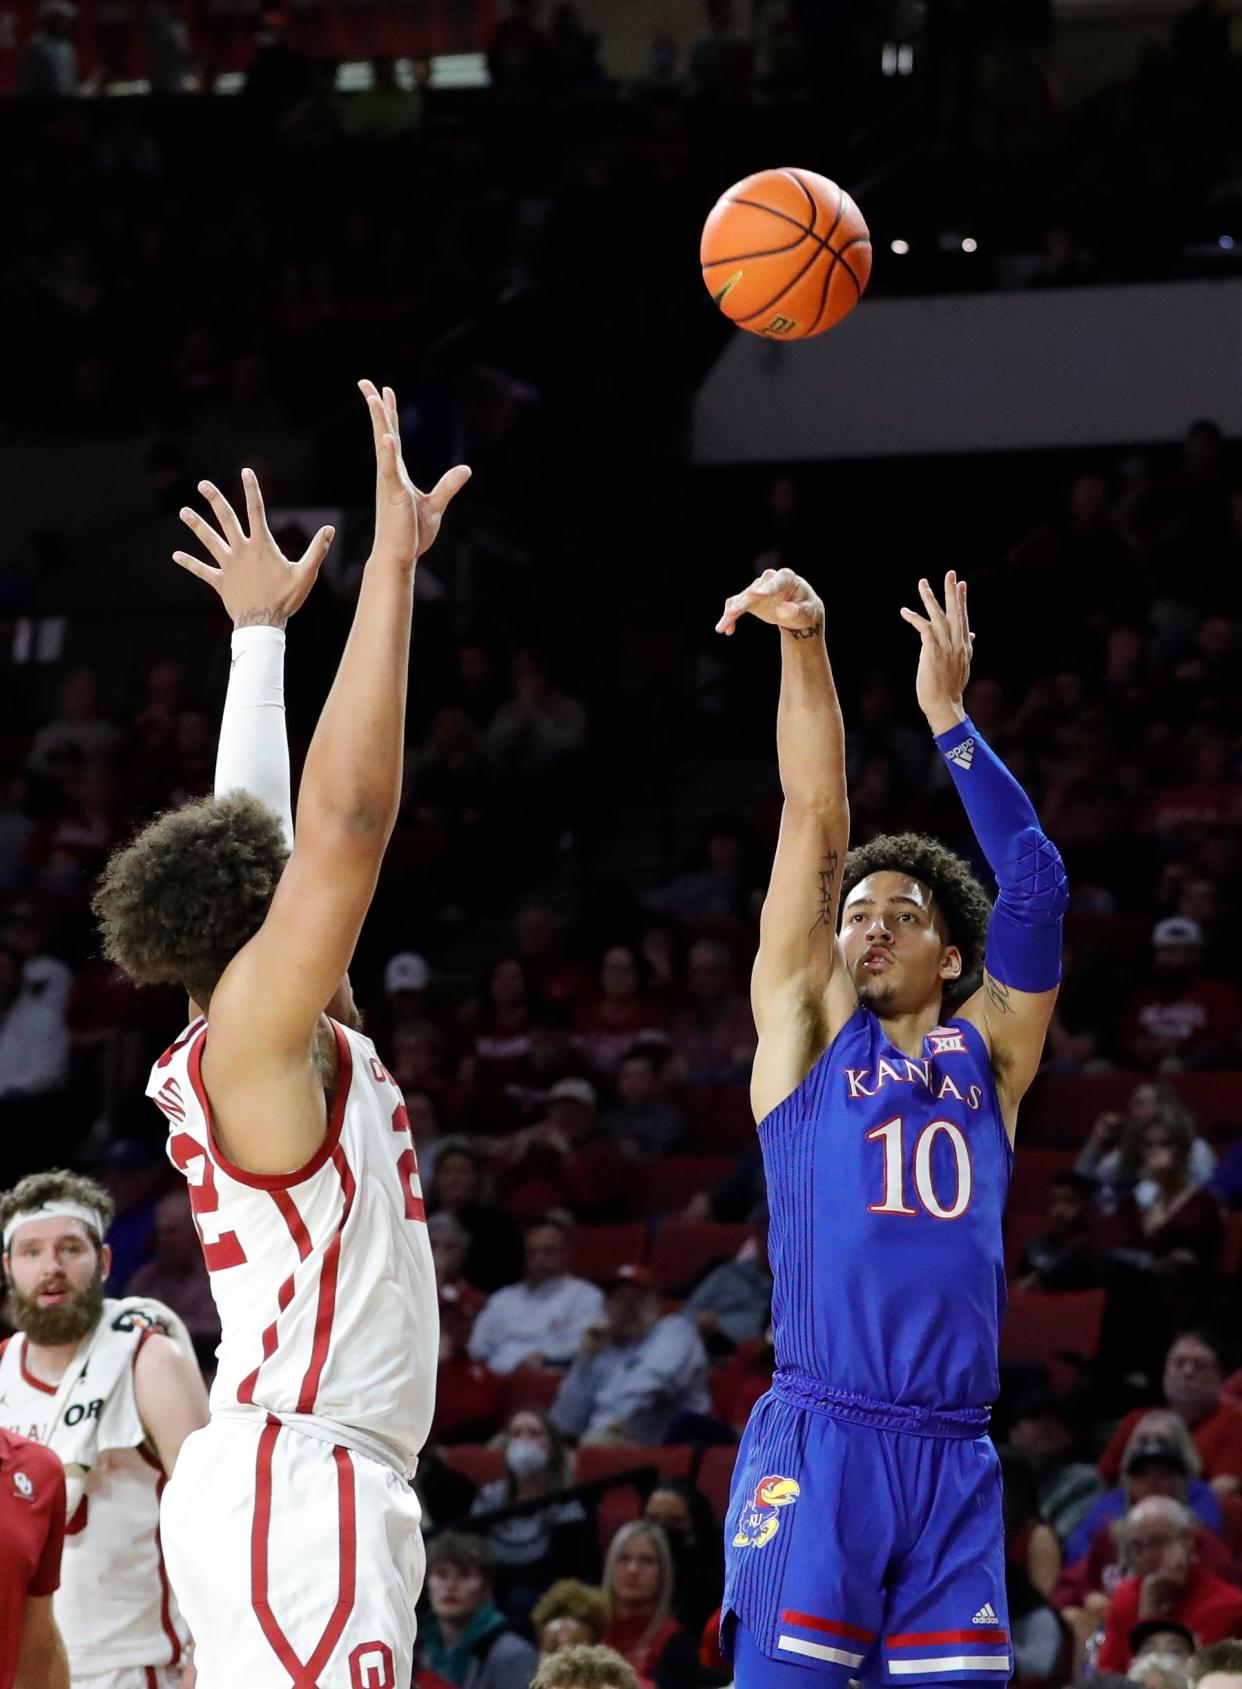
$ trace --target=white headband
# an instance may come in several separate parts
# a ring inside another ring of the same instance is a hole
[[[37,1208],[20,1211],[10,1218],[4,1229],[3,1238],[3,1251],[8,1254],[14,1234],[19,1227],[33,1221],[59,1218],[77,1220],[87,1227],[96,1240],[102,1240],[105,1229],[101,1212],[95,1208],[67,1199],[51,1199]]]

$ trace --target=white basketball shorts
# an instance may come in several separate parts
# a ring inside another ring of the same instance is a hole
[[[407,1689],[411,1676],[416,1604],[425,1566],[418,1500],[401,1476],[375,1460],[257,1417],[215,1420],[186,1439],[161,1504],[161,1533],[169,1576],[194,1643],[199,1689]]]
[[[101,1674],[71,1675],[71,1689],[180,1689],[183,1673],[183,1665],[173,1666],[120,1668]]]

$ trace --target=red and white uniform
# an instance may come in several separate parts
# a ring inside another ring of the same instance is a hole
[[[408,1683],[423,1562],[418,1505],[408,1482],[431,1423],[438,1352],[438,1300],[415,1155],[401,1094],[367,1038],[334,1022],[339,1070],[324,1143],[304,1167],[289,1175],[252,1175],[231,1162],[217,1143],[200,1071],[208,1023],[200,1018],[156,1064],[146,1089],[169,1120],[168,1154],[186,1178],[222,1327],[210,1425],[186,1439],[163,1503],[164,1538],[172,1580],[194,1638],[200,1689],[389,1689]]]
[[[134,1397],[133,1368],[129,1358],[105,1399],[89,1399],[89,1388],[73,1388],[79,1370],[72,1365],[59,1387],[36,1378],[26,1365],[26,1340],[19,1332],[0,1347],[0,1426],[46,1446],[69,1462],[74,1479],[54,1614],[66,1646],[74,1689],[170,1689],[180,1681],[184,1630],[170,1591],[160,1538],[160,1499],[166,1483],[160,1462],[145,1443]],[[83,1482],[71,1446],[83,1415],[111,1425],[128,1424],[137,1440],[131,1447],[99,1447]],[[100,1372],[107,1363],[100,1350],[117,1303],[105,1301],[104,1316],[91,1343]],[[161,1306],[145,1298],[145,1306],[158,1314]]]

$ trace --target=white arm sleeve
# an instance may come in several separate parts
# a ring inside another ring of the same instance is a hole
[[[235,629],[232,635],[232,664],[218,743],[214,788],[217,797],[238,789],[249,793],[277,814],[290,850],[293,845],[290,768],[284,702],[285,631],[267,625]]]

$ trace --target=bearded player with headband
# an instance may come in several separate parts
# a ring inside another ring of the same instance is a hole
[[[212,796],[159,818],[108,863],[95,900],[107,954],[138,982],[179,982],[191,995],[191,1024],[155,1066],[147,1090],[169,1121],[168,1155],[186,1177],[223,1330],[209,1426],[188,1440],[163,1505],[164,1539],[174,1586],[194,1635],[200,1689],[392,1689],[409,1681],[423,1558],[418,1504],[409,1483],[430,1425],[438,1354],[438,1303],[415,1154],[400,1091],[358,1026],[345,975],[374,890],[400,797],[415,565],[470,471],[454,468],[426,495],[413,486],[402,461],[395,395],[364,382],[377,462],[375,537],[346,646],[306,758],[294,838],[283,705],[284,625],[308,592],[333,536],[323,529],[298,563],[287,562],[271,538],[256,477],[244,472],[248,532],[218,489],[200,484],[219,526],[182,511],[214,563],[177,553],[176,560],[216,589],[233,620],[233,661]]]
[[[160,1497],[187,1437],[207,1423],[207,1397],[185,1326],[172,1310],[150,1297],[107,1298],[103,1292],[111,1257],[104,1238],[112,1217],[112,1199],[93,1181],[73,1172],[53,1171],[29,1175],[0,1197],[4,1273],[9,1287],[6,1311],[16,1333],[0,1347],[0,1427],[47,1446],[65,1466],[66,1532],[59,1587],[52,1608],[67,1651],[73,1689],[179,1689],[188,1653],[184,1626],[169,1592],[159,1529]]]
[[[911,834],[877,838],[849,853],[844,732],[824,638],[825,607],[802,578],[771,570],[727,604],[717,630],[729,635],[747,613],[777,627],[783,655],[777,735],[784,808],[751,988],[759,1042],[750,1086],[768,1184],[776,1367],[772,1390],[756,1405],[739,1451],[728,1520],[723,1636],[740,1689],[803,1689],[812,1674],[891,1685],[1008,1682],[1011,1672],[999,1462],[987,1434],[1006,1290],[1001,1229],[1019,1102],[1036,1072],[1060,978],[1061,924],[1069,893],[1060,857],[1022,789],[972,725],[963,703],[973,647],[964,584],[948,573],[942,606],[926,580],[919,583],[924,613],[901,612],[922,638],[915,694],[999,888],[994,909],[966,863],[932,838]],[[965,994],[981,964],[982,984]]]

